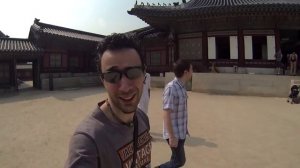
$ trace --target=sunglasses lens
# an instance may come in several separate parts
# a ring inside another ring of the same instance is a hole
[[[120,73],[116,72],[109,72],[104,74],[103,75],[103,79],[108,82],[111,83],[117,83],[120,79]]]
[[[136,67],[134,68],[128,69],[126,72],[126,77],[127,75],[128,79],[133,80],[139,78],[142,74],[143,76],[143,72],[141,68]]]
[[[118,70],[119,71],[113,71],[107,72],[102,74],[102,78],[106,81],[110,83],[118,83],[121,79],[123,73],[128,79],[133,80],[137,79],[138,78],[143,75],[143,71],[141,67],[129,67],[122,71]]]

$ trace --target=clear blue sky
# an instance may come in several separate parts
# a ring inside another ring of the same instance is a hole
[[[0,29],[4,34],[8,35],[12,38],[27,38],[29,33],[30,27],[33,23],[35,18],[40,19],[40,22],[69,28],[94,33],[105,35],[108,35],[115,32],[122,33],[147,26],[147,24],[137,17],[127,13],[127,11],[134,7],[136,0],[0,0]],[[165,3],[181,2],[181,0],[138,0],[138,5],[142,2],[146,3],[147,2],[156,4],[159,2],[160,4]]]

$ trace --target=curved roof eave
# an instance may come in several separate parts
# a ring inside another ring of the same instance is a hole
[[[40,53],[44,51],[42,48],[37,47],[34,43],[27,39],[11,38],[0,38],[0,52],[27,52],[36,53]]]
[[[129,14],[134,15],[140,18],[157,17],[163,18],[186,17],[192,17],[196,16],[201,18],[217,16],[224,15],[224,14],[229,15],[235,16],[244,15],[275,15],[279,13],[281,14],[285,13],[286,14],[295,14],[300,15],[300,3],[298,4],[252,4],[246,5],[224,6],[208,6],[204,7],[182,8],[144,8],[136,7],[131,9],[131,11],[128,11]]]
[[[105,37],[106,36],[102,35],[86,32],[81,31],[53,25],[42,23],[37,19],[36,19],[34,23],[31,27],[31,28],[30,32],[47,35],[60,37],[64,38],[68,38],[81,40],[94,42],[98,42],[102,41]]]

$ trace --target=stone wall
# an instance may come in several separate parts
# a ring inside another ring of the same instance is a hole
[[[57,74],[53,75],[53,88],[54,90],[58,89],[69,88],[83,87],[96,86],[101,86],[102,84],[100,79],[98,75],[92,74],[87,74],[82,73],[78,74],[74,74],[70,75],[64,74]],[[49,82],[49,74],[43,74],[41,77],[41,88],[44,90],[49,90],[50,83]]]
[[[223,94],[251,95],[266,96],[287,97],[290,90],[291,80],[300,80],[300,77],[291,76],[271,75],[242,74],[217,73],[193,73],[192,90],[195,91],[208,93]]]
[[[296,80],[300,81],[300,77],[298,76],[265,75],[259,74],[249,74],[227,73],[193,73],[192,81],[187,84],[186,88],[191,91],[207,93],[216,94],[226,94],[245,95],[268,96],[283,97],[287,97],[289,93],[291,84],[291,80]],[[77,87],[96,86],[101,86],[102,84],[100,79],[98,75],[88,74],[65,75],[61,75],[57,76],[57,74],[53,79],[53,90],[57,89]],[[164,86],[174,78],[174,72],[166,72],[164,77],[151,76],[151,87],[164,88]],[[42,84],[42,89],[49,90],[49,76],[45,74],[41,80]],[[61,77],[63,76],[69,76],[67,77]]]
[[[287,97],[289,94],[291,84],[291,80],[296,80],[300,81],[300,76],[292,76],[272,75],[252,74],[218,73],[193,73],[192,79],[191,86],[187,85],[187,89],[191,88],[190,90],[197,92],[209,93],[214,94],[224,94],[247,95],[264,96]],[[171,72],[165,74],[165,85],[174,78],[174,74]]]

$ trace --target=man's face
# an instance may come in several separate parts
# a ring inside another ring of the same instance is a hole
[[[102,73],[113,72],[118,72],[122,71],[126,73],[130,76],[131,74],[135,74],[133,79],[128,79],[128,77],[122,73],[122,77],[117,79],[121,79],[113,82],[103,79],[103,84],[107,91],[112,104],[116,108],[125,113],[135,112],[140,99],[142,93],[144,76],[143,71],[132,67],[142,67],[142,64],[138,54],[135,49],[122,49],[120,50],[112,51],[108,50],[103,53],[101,60],[101,67]]]

